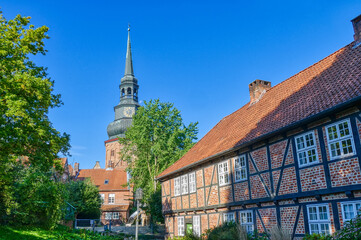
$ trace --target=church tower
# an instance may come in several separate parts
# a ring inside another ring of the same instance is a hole
[[[138,88],[139,90],[138,80],[135,78],[133,68],[131,51],[130,32],[130,28],[128,28],[128,34],[127,47],[125,67],[125,72],[123,77],[119,86],[120,90],[120,102],[114,107],[115,117],[114,121],[109,124],[107,128],[107,131],[109,139],[105,141],[106,153],[106,160],[105,167],[108,168],[124,169],[127,167],[127,163],[120,160],[119,152],[121,151],[121,146],[118,141],[118,137],[125,137],[125,131],[131,126],[132,122],[132,118],[136,111],[139,106],[138,99]]]

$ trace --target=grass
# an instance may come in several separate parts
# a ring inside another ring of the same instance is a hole
[[[49,240],[47,239],[56,240],[108,240],[123,239],[128,236],[124,234],[120,234],[112,236],[103,236],[98,233],[93,233],[92,231],[82,230],[74,230],[64,226],[60,226],[54,230],[48,230],[37,227],[20,227],[4,226],[0,226],[0,240],[12,240],[16,239],[27,240]],[[138,238],[144,240],[159,239],[163,239],[163,237],[160,238],[155,236],[149,235],[144,235],[140,234]]]
[[[59,240],[66,240],[70,239],[79,240],[93,240],[101,239],[99,240],[118,239],[123,239],[123,236],[101,236],[100,234],[82,230],[71,230],[65,227],[61,226],[54,230],[48,230],[40,228],[32,227],[20,227],[0,226],[0,239],[11,239],[34,240],[50,239]]]

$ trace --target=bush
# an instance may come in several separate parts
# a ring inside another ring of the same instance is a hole
[[[345,223],[343,228],[334,233],[333,237],[336,239],[346,240],[361,239],[361,216],[359,213],[355,219],[348,221],[350,222]]]
[[[318,234],[315,233],[311,234],[306,234],[306,236],[302,239],[305,240],[330,240],[335,239],[332,236],[328,235]],[[338,239],[337,237],[336,239]],[[353,237],[352,239],[354,239]]]

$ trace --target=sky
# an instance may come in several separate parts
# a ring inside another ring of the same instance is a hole
[[[274,86],[353,41],[353,29],[350,20],[361,14],[361,0],[335,1],[312,0],[294,1],[187,1],[96,1],[64,0],[60,1],[20,0],[3,0],[0,4],[1,11],[7,20],[13,18],[18,14],[31,17],[31,23],[38,27],[44,25],[48,26],[50,39],[45,41],[47,55],[35,57],[34,61],[39,65],[48,67],[49,76],[55,81],[55,93],[61,94],[64,105],[58,108],[50,110],[49,117],[56,129],[70,134],[72,148],[70,152],[69,163],[80,162],[80,168],[92,168],[98,160],[103,168],[105,164],[105,150],[104,141],[108,139],[106,129],[108,124],[114,120],[114,106],[118,104],[120,96],[119,85],[124,72],[128,23],[131,25],[131,36],[134,73],[139,85],[139,98],[141,102],[159,98],[163,102],[171,102],[181,113],[185,124],[199,121],[199,140],[223,118],[249,102],[248,84],[257,79],[269,81]]]

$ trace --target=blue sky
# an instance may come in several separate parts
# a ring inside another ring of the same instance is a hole
[[[113,108],[119,101],[119,84],[124,72],[127,32],[127,26],[130,22],[134,72],[139,81],[139,96],[141,101],[158,98],[162,101],[174,103],[181,113],[186,124],[199,121],[199,138],[203,137],[219,120],[238,109],[249,101],[248,84],[257,79],[271,81],[273,86],[302,70],[351,42],[353,38],[353,29],[350,20],[361,13],[361,0],[337,1],[185,1],[71,1],[5,0],[0,3],[1,10],[7,19],[13,18],[17,14],[32,17],[32,23],[36,26],[48,25],[50,39],[46,41],[47,55],[34,58],[37,63],[48,67],[49,76],[55,81],[55,92],[61,93],[64,106],[50,111],[50,118],[56,128],[71,135],[72,155],[69,159],[69,163],[80,162],[80,168],[92,168],[97,160],[104,168],[105,156],[104,140],[107,140],[106,127],[114,118]]]

